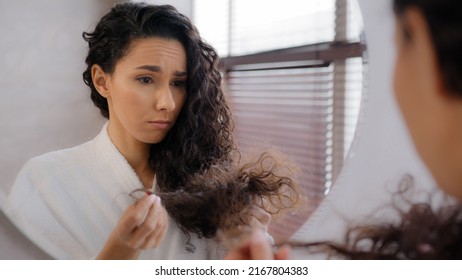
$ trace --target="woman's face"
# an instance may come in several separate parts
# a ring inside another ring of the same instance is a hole
[[[442,80],[442,74],[438,63],[434,45],[425,18],[419,10],[410,8],[396,21],[396,60],[394,76],[394,86],[395,96],[417,151],[442,189],[462,200],[462,177],[459,169],[462,158],[460,144],[462,137],[462,118],[459,101],[446,89]]]
[[[431,129],[426,129],[426,124],[429,120],[429,115],[424,112],[432,109],[428,99],[429,95],[426,93],[425,82],[423,79],[423,71],[419,68],[423,67],[414,32],[409,39],[406,34],[408,30],[407,22],[402,19],[397,19],[395,33],[396,55],[394,74],[394,90],[396,99],[407,126],[408,130],[417,149],[421,155],[432,146],[425,141],[428,137],[428,133]]]
[[[118,61],[112,74],[106,75],[106,86],[107,92],[106,96],[109,106],[109,129],[115,136],[129,141],[133,140],[151,144],[161,142],[174,124],[182,108],[186,98],[186,90],[187,70],[186,54],[182,44],[175,40],[152,37],[133,41],[126,55]]]

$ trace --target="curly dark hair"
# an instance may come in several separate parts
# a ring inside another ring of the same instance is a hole
[[[190,176],[190,180],[173,191],[164,191],[159,194],[170,215],[172,215],[188,237],[191,231],[199,237],[210,238],[216,236],[217,230],[232,230],[242,225],[247,225],[249,221],[246,210],[252,208],[257,200],[264,209],[275,217],[281,216],[297,204],[299,185],[291,178],[293,175],[292,170],[285,165],[280,164],[274,156],[268,153],[263,153],[255,162],[251,162],[239,167],[235,164],[231,169],[220,164],[212,166],[204,172]]]
[[[347,232],[343,243],[329,242],[320,242],[303,244],[297,243],[292,246],[306,248],[317,253],[327,253],[330,257],[352,259],[372,259],[413,260],[462,259],[462,203],[452,201],[437,207],[433,194],[428,194],[428,200],[419,203],[413,202],[410,198],[413,194],[413,177],[407,174],[401,182],[399,190],[394,196],[395,197],[393,208],[398,214],[399,221],[395,223],[386,223],[355,226]]]
[[[232,136],[233,125],[231,113],[226,101],[222,86],[221,62],[214,48],[202,40],[197,29],[192,24],[188,18],[178,12],[174,7],[167,5],[156,6],[143,3],[123,3],[115,6],[100,21],[93,32],[84,32],[83,36],[89,46],[89,52],[86,60],[87,68],[83,74],[84,81],[91,88],[91,98],[104,117],[110,118],[107,100],[99,94],[93,84],[91,73],[91,65],[98,64],[106,73],[112,73],[117,62],[130,51],[130,45],[134,40],[151,37],[157,37],[176,40],[181,43],[186,51],[187,61],[187,95],[185,103],[173,127],[161,142],[151,145],[149,158],[150,164],[156,174],[156,179],[159,187],[158,194],[161,198],[166,209],[189,238],[191,233],[195,233],[200,237],[214,237],[218,229],[245,222],[239,215],[253,205],[252,199],[265,198],[271,203],[266,210],[287,208],[295,205],[298,199],[299,186],[289,173],[281,173],[282,167],[272,155],[265,154],[253,163],[238,167],[240,155]]]
[[[444,81],[447,88],[462,97],[462,52],[460,51],[462,47],[462,18],[460,14],[462,10],[462,2],[457,0],[394,0],[394,8],[395,14],[399,17],[408,9],[412,7],[420,10],[424,16],[428,24],[430,34],[435,47],[438,62],[442,72]]]

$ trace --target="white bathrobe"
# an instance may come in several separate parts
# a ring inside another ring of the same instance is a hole
[[[133,201],[128,195],[132,190],[142,188],[141,181],[124,157],[110,140],[106,124],[96,138],[79,146],[45,154],[28,161],[18,175],[3,210],[13,223],[29,238],[51,256],[60,259],[92,259],[98,255],[123,212]],[[215,259],[223,255],[223,251],[213,239],[200,239],[191,233],[191,241],[196,247],[195,253],[189,253],[185,250],[187,239],[171,218],[169,228],[161,245],[157,248],[143,251],[140,259]]]

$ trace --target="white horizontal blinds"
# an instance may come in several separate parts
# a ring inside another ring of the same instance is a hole
[[[360,56],[356,58],[351,58],[346,60],[345,79],[345,111],[344,122],[345,126],[344,131],[344,152],[345,150],[344,158],[345,158],[353,140],[355,134],[360,112],[361,104],[363,100],[363,92],[366,90],[364,82],[364,78],[366,70],[363,60]]]
[[[328,137],[330,118],[333,102],[332,97],[333,75],[332,66],[314,68],[284,69],[245,71],[232,71],[228,73],[228,87],[231,97],[234,116],[236,123],[236,134],[241,150],[245,154],[256,146],[271,146],[283,152],[285,156],[294,161],[301,169],[300,179],[307,194],[313,200],[308,204],[312,211],[317,205],[317,198],[322,198],[326,179],[326,169],[328,157],[326,150],[329,144]],[[275,224],[271,225],[271,231],[276,239],[287,237],[288,233],[294,233],[307,218],[311,212],[305,209],[299,213],[285,218],[283,228]]]
[[[233,0],[231,7],[232,23],[231,40],[231,55],[240,55],[264,51],[273,49],[277,49],[323,42],[333,41],[334,37],[335,11],[335,0],[286,0],[282,1],[278,0]]]
[[[332,122],[330,126],[329,139],[329,148],[327,152],[331,158],[329,160],[326,185],[325,187],[326,193],[339,174],[343,166],[355,134],[362,98],[362,94],[364,89],[363,84],[363,59],[360,57],[333,62],[333,89],[333,107],[331,113],[331,118]]]
[[[203,38],[214,46],[222,57],[241,55],[275,49],[333,41],[335,34],[334,30],[335,20],[335,0],[251,0],[194,0],[193,19]]]
[[[332,142],[331,158],[331,165],[328,165],[328,175],[326,186],[326,193],[339,174],[344,164],[345,159],[352,142],[359,112],[362,93],[362,78],[363,74],[362,65],[362,57],[351,59],[335,60],[333,64],[334,80],[334,97],[332,116]],[[335,4],[335,42],[358,42],[361,40],[362,26],[361,16],[357,2],[358,1],[337,0]]]
[[[335,40],[338,41],[358,42],[362,40],[363,32],[363,22],[361,13],[358,2],[355,0],[337,0],[335,4],[336,13],[335,20]]]
[[[221,57],[233,56],[270,50],[333,41],[338,32],[346,33],[345,41],[358,42],[362,38],[363,22],[357,0],[264,0],[194,0],[193,9],[193,21],[200,31],[202,37],[216,48]],[[338,24],[340,21],[347,24]]]

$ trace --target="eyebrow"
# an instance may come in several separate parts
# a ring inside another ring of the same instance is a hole
[[[156,65],[143,65],[138,67],[135,69],[140,69],[147,70],[153,72],[162,72],[161,67]],[[185,71],[177,71],[173,74],[178,77],[183,77],[187,76],[187,72]]]

